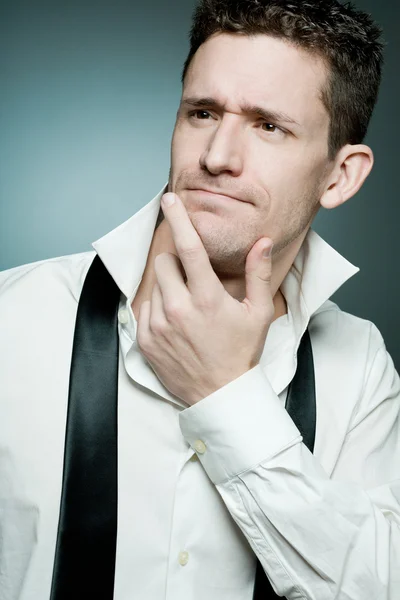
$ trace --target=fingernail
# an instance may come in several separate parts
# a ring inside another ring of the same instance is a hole
[[[164,205],[168,207],[172,205],[175,201],[175,194],[173,193],[167,193],[162,197],[162,201]]]
[[[269,247],[264,249],[263,252],[263,257],[265,258],[269,258],[272,252],[273,245],[272,243]]]

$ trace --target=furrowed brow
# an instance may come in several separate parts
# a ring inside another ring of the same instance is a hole
[[[281,111],[266,109],[262,107],[245,103],[241,108],[244,113],[253,114],[257,114],[266,121],[294,124],[300,127],[300,124],[291,117]],[[182,105],[188,105],[199,108],[203,107],[207,107],[221,110],[224,108],[218,101],[211,97],[187,97],[182,99]]]

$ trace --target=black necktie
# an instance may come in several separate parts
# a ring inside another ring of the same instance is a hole
[[[119,344],[117,314],[120,297],[119,289],[98,256],[96,255],[86,276],[79,302],[75,327],[70,376],[61,502],[50,600],[112,600],[114,587],[117,528],[117,417]],[[297,371],[288,391],[286,408],[303,436],[304,443],[313,451],[316,416],[313,356],[307,329],[299,346]],[[276,597],[258,560],[253,600]]]

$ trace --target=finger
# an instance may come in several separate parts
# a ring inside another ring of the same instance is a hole
[[[151,305],[150,301],[145,301],[141,303],[139,313],[137,325],[137,344],[140,349],[143,353],[146,346],[149,342],[151,337],[151,332],[149,326],[150,313],[151,309]]]
[[[179,302],[183,302],[189,299],[191,295],[185,283],[186,275],[181,262],[177,256],[171,253],[162,253],[156,257],[154,265],[157,279],[162,296],[165,309],[167,314],[169,306],[175,305]]]
[[[167,323],[167,318],[164,310],[162,293],[159,286],[158,282],[156,282],[153,288],[152,293],[151,305],[149,323],[150,330],[153,335],[160,335],[162,331],[165,331]]]
[[[185,207],[178,195],[173,193],[168,193],[163,195],[162,204],[164,214],[170,226],[176,248],[186,274],[188,288],[192,294],[200,296],[205,289],[209,292],[215,287],[221,288],[221,283],[211,266],[209,258],[201,239],[191,222]],[[172,199],[174,200],[172,204],[168,206],[165,202]]]
[[[272,249],[273,243],[270,238],[263,238],[254,245],[247,257],[245,274],[246,282],[246,301],[253,307],[270,310],[273,305],[273,300],[271,290],[272,262]],[[264,255],[266,250],[270,250],[270,254]],[[269,243],[266,243],[267,239]]]

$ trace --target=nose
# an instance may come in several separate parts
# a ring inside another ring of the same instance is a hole
[[[243,166],[242,153],[243,155],[243,146],[239,129],[240,124],[234,121],[235,115],[224,115],[224,117],[213,129],[206,149],[200,157],[200,164],[202,168],[207,170],[212,174],[217,175],[223,172],[228,172],[234,176],[238,176],[242,172]]]

